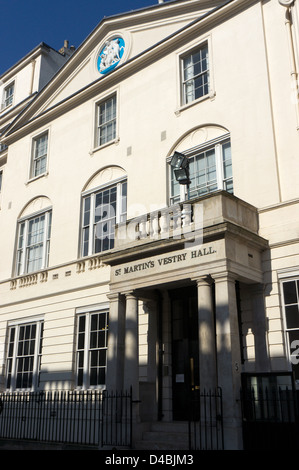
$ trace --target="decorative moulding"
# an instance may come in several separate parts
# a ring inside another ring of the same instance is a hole
[[[108,74],[118,66],[119,64],[124,62],[128,58],[130,50],[130,35],[127,33],[114,32],[105,38],[101,43],[96,53],[95,60],[95,65],[97,72],[100,76],[104,76]]]
[[[279,3],[283,6],[287,7],[291,6],[294,2],[294,0],[279,0]]]

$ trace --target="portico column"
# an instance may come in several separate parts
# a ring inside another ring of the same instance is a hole
[[[215,282],[216,329],[218,386],[222,389],[223,405],[224,438],[225,449],[233,450],[242,449],[242,428],[240,402],[241,359],[238,320],[235,279],[229,272],[213,275]]]
[[[214,317],[212,293],[212,279],[207,276],[196,280],[197,284],[198,298],[198,318],[199,340],[199,363],[200,385],[200,389],[203,391],[215,390],[217,385],[216,366],[216,355],[215,332]]]
[[[132,385],[133,392],[133,400],[139,400],[139,366],[138,335],[138,299],[130,292],[125,294],[126,300],[125,336],[124,377],[124,389],[129,390]]]
[[[267,330],[265,309],[264,296],[264,284],[255,284],[250,287],[250,291],[252,300],[253,324],[252,329],[254,335],[255,349],[255,354],[256,372],[266,372],[270,370],[269,356],[268,352],[267,341]]]
[[[124,351],[124,335],[125,325],[124,321],[125,317],[124,304],[121,299],[119,293],[109,294],[108,297],[110,301],[109,310],[109,330],[108,337],[107,360],[107,365],[106,386],[107,390],[116,391],[122,390],[123,386]]]

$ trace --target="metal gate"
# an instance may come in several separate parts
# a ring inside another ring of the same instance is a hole
[[[292,373],[269,373],[267,374],[243,374],[241,395],[243,424],[243,442],[245,450],[292,450],[299,449],[299,426],[298,403],[298,393],[295,388]]]
[[[222,392],[220,387],[215,390],[210,390],[206,391],[194,390],[191,393],[189,404],[190,404],[189,425],[189,450],[224,450],[223,422],[222,399]]]
[[[132,388],[127,392],[103,391],[102,410],[101,446],[124,447],[132,448]]]

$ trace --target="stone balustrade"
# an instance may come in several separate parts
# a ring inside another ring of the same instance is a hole
[[[120,249],[131,246],[135,246],[138,243],[162,239],[180,239],[185,238],[196,232],[198,236],[206,228],[215,226],[224,222],[229,222],[248,230],[256,234],[258,233],[258,216],[257,209],[249,204],[224,191],[218,191],[203,197],[177,204],[146,214],[135,217],[116,227],[115,240],[115,248]]]

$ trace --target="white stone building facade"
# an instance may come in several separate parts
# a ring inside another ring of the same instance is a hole
[[[297,1],[232,1],[177,0],[103,19],[82,44],[40,89],[31,74],[30,94],[20,94],[19,102],[30,99],[6,121],[1,113],[1,123],[0,298],[0,390],[60,390],[102,388],[121,390],[132,386],[134,399],[140,402],[133,414],[139,430],[151,421],[174,422],[187,420],[188,391],[220,387],[223,395],[224,448],[243,448],[240,396],[242,374],[294,372],[294,384],[299,378],[296,350],[299,339],[299,257],[298,128],[299,7]],[[171,165],[176,151],[188,161],[189,184],[180,184]],[[4,73],[1,91],[5,108],[10,106],[19,84],[26,85],[20,74],[13,90]]]

